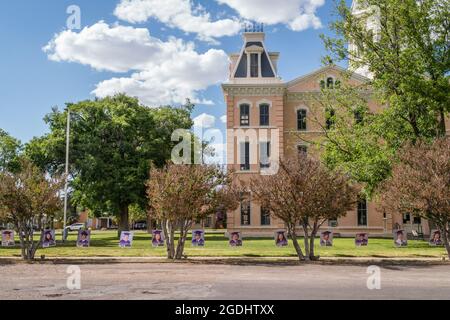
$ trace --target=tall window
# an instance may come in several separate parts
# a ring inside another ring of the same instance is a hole
[[[245,200],[241,202],[241,225],[246,226],[250,225],[251,223],[251,208],[250,201],[246,200]]]
[[[299,145],[298,144],[297,149],[299,155],[304,155],[308,153],[308,146],[304,145]]]
[[[269,168],[270,166],[271,145],[270,142],[269,142],[264,141],[260,143],[260,167],[263,168]]]
[[[241,142],[240,147],[240,170],[242,171],[246,171],[250,170],[250,143],[248,142]]]
[[[364,198],[360,198],[358,199],[357,212],[358,226],[367,226],[368,209],[367,208],[367,200]]]
[[[260,107],[260,126],[268,126],[269,124],[269,105],[267,104],[261,104]]]
[[[355,121],[356,124],[360,124],[364,121],[362,113],[359,111],[357,109],[354,113]]]
[[[321,89],[325,89],[326,85],[324,80],[322,80],[321,79],[320,84]]]
[[[241,106],[240,104],[240,125],[243,126],[249,126],[250,122],[250,105],[246,104],[242,104]]]
[[[334,87],[334,79],[332,77],[328,77],[330,78],[327,78],[327,82],[326,84],[328,89],[333,89]]]
[[[336,80],[334,84],[335,89],[336,88],[340,88],[341,86],[341,81],[340,80]]]
[[[267,209],[263,207],[261,207],[261,225],[264,226],[270,226],[271,224],[271,218],[270,211]]]
[[[329,130],[334,126],[335,120],[335,111],[332,109],[330,109],[326,111],[326,126],[327,130]]]
[[[250,54],[250,76],[253,77],[259,77],[259,61],[258,54]]]
[[[300,131],[306,131],[307,129],[307,121],[306,116],[307,118],[307,110],[303,109],[299,109],[297,112],[297,129]]]

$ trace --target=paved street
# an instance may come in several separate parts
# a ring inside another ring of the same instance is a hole
[[[24,264],[0,265],[1,281],[0,300],[9,299],[224,299],[228,300],[251,299],[418,299],[450,299],[450,265],[381,267],[381,290],[369,290],[366,283],[369,276],[366,266],[304,265],[299,266],[273,265],[245,265],[142,263],[121,263],[119,264],[84,264],[79,266],[81,271],[81,290],[68,290],[67,285],[67,269],[69,265],[45,264],[28,265]]]

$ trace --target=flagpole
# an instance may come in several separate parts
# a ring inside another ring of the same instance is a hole
[[[67,117],[66,138],[66,149],[65,170],[65,177],[64,198],[64,216],[63,231],[62,235],[63,237],[63,241],[64,243],[67,237],[66,234],[67,220],[68,198],[68,186],[69,164],[69,155],[70,133],[70,111],[71,110],[67,109]]]

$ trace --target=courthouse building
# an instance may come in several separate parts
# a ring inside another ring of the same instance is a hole
[[[319,95],[323,87],[331,89],[345,80],[356,87],[369,81],[367,72],[353,72],[349,78],[344,79],[343,73],[348,71],[334,65],[326,66],[290,81],[284,81],[279,77],[277,65],[281,54],[277,52],[270,52],[265,45],[265,34],[261,28],[243,34],[243,45],[241,51],[230,55],[230,72],[228,81],[222,85],[226,102],[227,130],[227,159],[228,167],[234,170],[241,181],[247,181],[252,177],[267,173],[271,165],[266,159],[292,155],[298,152],[306,152],[312,156],[318,156],[318,151],[304,141],[313,141],[324,133],[321,126],[327,126],[326,112],[318,113],[315,96]],[[392,230],[400,226],[410,233],[414,230],[429,235],[429,227],[427,222],[402,213],[386,213],[379,209],[376,203],[361,198],[352,210],[344,217],[325,223],[323,229],[331,230],[338,236],[353,236],[358,232],[366,232],[373,236],[392,236]],[[228,232],[239,231],[245,236],[271,236],[275,230],[284,228],[284,223],[270,216],[269,212],[252,200],[250,194],[249,199],[242,201],[238,209],[227,213]],[[377,112],[383,107],[371,100],[370,93],[366,91],[370,112]],[[246,139],[237,139],[236,132],[247,135]]]

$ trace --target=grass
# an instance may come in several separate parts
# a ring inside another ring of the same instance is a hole
[[[166,253],[165,248],[152,248],[151,243],[151,236],[145,232],[135,232],[132,248],[123,249],[118,247],[117,231],[93,231],[91,237],[91,248],[76,248],[76,233],[70,233],[67,243],[62,244],[59,240],[56,248],[38,249],[36,256],[45,255],[49,257],[164,257]],[[354,239],[346,238],[334,238],[334,247],[316,247],[317,254],[323,257],[374,257],[379,258],[402,257],[418,258],[433,257],[440,257],[446,255],[444,247],[430,247],[427,241],[416,241],[410,240],[407,248],[395,248],[392,239],[380,239],[370,238],[368,247],[355,248]],[[190,257],[200,256],[205,257],[211,256],[230,257],[292,257],[297,255],[291,243],[287,248],[277,248],[274,244],[274,240],[267,238],[250,238],[244,239],[244,246],[240,248],[229,248],[228,242],[223,233],[206,233],[206,246],[202,248],[192,248],[188,242],[184,253]],[[17,246],[13,248],[0,248],[0,257],[9,257],[20,256],[20,248]],[[56,239],[62,239],[59,233]]]

